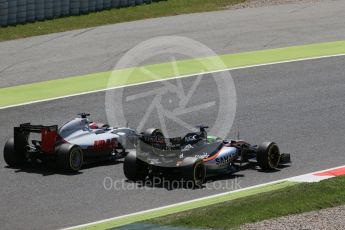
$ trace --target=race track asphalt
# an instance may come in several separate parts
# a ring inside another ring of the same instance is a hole
[[[203,13],[144,20],[60,33],[0,43],[0,87],[5,87],[47,80],[111,70],[117,62],[127,51],[145,40],[159,36],[184,36],[201,42],[219,54],[235,53],[254,50],[258,50],[296,45],[344,40],[345,28],[345,19],[344,15],[345,1],[341,0],[325,0],[315,3],[291,4],[254,8]],[[147,61],[150,63],[159,63],[170,60],[170,56],[160,56]]]
[[[114,181],[120,181],[124,179],[121,162],[95,165],[84,168],[79,175],[65,175],[45,167],[31,167],[23,169],[6,168],[1,155],[0,172],[1,189],[0,194],[0,215],[1,229],[53,229],[70,226],[161,206],[230,190],[231,184],[244,187],[345,164],[345,160],[343,147],[345,130],[344,116],[345,112],[345,73],[344,69],[345,57],[335,57],[258,67],[233,71],[231,73],[235,82],[237,93],[237,109],[235,121],[229,136],[235,136],[239,127],[242,138],[254,143],[260,143],[266,140],[275,140],[283,151],[292,153],[293,164],[274,173],[264,173],[252,168],[236,173],[237,177],[226,177],[212,178],[216,181],[206,183],[206,187],[198,190],[178,189],[170,190],[158,187],[152,188],[147,187],[132,189],[133,183],[123,182],[126,189],[108,190],[103,186],[104,178],[109,177]],[[95,120],[105,121],[105,93],[102,92],[47,102],[0,110],[0,147],[12,134],[12,127],[20,123],[29,121],[36,124],[62,124],[73,117],[77,113],[83,111],[90,112]],[[218,93],[213,78],[204,75],[189,105],[197,105],[217,98]],[[136,125],[143,115],[152,99],[150,97],[129,102],[124,109],[130,125]],[[190,124],[212,124],[216,110],[209,110],[185,115],[181,117]],[[159,87],[162,83],[147,84],[124,89],[124,95],[129,95]],[[178,101],[172,93],[162,104],[170,110]],[[173,135],[182,135],[181,127],[171,122],[167,124]],[[195,77],[182,80],[186,92],[191,86]],[[155,124],[156,119],[153,115],[150,122],[147,126]],[[176,79],[170,82],[176,85]]]

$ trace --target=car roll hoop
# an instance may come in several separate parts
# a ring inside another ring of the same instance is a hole
[[[210,127],[206,125],[199,125],[195,127],[198,128],[199,128],[200,132],[200,137],[204,139],[208,138],[207,137],[207,133],[206,129],[207,129]]]
[[[90,116],[90,114],[88,113],[83,112],[81,113],[76,114],[81,117],[83,119],[88,119],[86,118]]]

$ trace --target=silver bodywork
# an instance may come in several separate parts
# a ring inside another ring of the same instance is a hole
[[[133,141],[129,140],[134,140],[137,136],[136,131],[127,127],[119,128],[107,127],[109,126],[94,128],[90,128],[90,122],[85,118],[76,118],[68,122],[59,129],[58,133],[61,138],[65,141],[78,146],[83,149],[92,148],[95,144],[103,141],[108,142],[115,141],[119,144],[125,149],[129,149],[134,148]]]

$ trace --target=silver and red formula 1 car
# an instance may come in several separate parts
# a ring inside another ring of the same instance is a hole
[[[199,126],[200,132],[194,133],[188,133],[185,137],[169,138],[165,138],[162,132],[158,129],[149,129],[142,133],[139,139],[136,150],[131,152],[125,157],[124,166],[124,174],[128,179],[133,181],[144,180],[150,177],[155,176],[176,179],[182,179],[185,181],[191,181],[195,185],[200,186],[204,182],[206,177],[224,174],[231,174],[238,171],[240,165],[251,163],[257,165],[264,171],[276,169],[279,165],[291,163],[290,154],[281,153],[277,144],[273,142],[265,142],[259,146],[250,144],[242,140],[224,140],[220,138],[207,135],[206,126]]]
[[[68,122],[58,129],[57,125],[50,126],[34,125],[27,123],[14,128],[14,137],[9,139],[6,143],[3,151],[5,162],[10,166],[17,167],[28,162],[32,162],[52,160],[57,161],[59,167],[64,170],[75,172],[79,171],[84,163],[102,158],[111,159],[116,159],[123,158],[126,154],[126,148],[133,148],[137,135],[136,131],[126,127],[122,128],[113,128],[106,124],[91,122],[88,118],[91,114],[81,113],[78,117]],[[31,133],[36,133],[40,140],[33,140]]]

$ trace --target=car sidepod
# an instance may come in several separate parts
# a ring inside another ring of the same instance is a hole
[[[223,146],[219,151],[208,157],[204,158],[204,162],[206,167],[207,175],[208,176],[223,174],[226,174],[234,172],[234,170],[231,164],[234,160],[238,158],[238,149],[234,147],[231,147]]]

